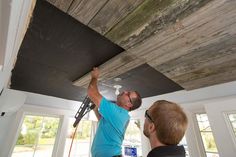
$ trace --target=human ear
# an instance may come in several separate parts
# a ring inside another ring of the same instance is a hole
[[[154,123],[150,123],[149,126],[149,132],[152,133],[156,131]]]

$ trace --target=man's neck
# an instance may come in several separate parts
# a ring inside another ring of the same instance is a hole
[[[129,107],[128,107],[125,105],[119,104],[119,102],[116,102],[117,105],[123,108],[128,111],[129,111]]]
[[[162,143],[157,139],[156,135],[150,135],[153,136],[149,138],[149,141],[152,149],[157,147],[164,146],[166,145]]]

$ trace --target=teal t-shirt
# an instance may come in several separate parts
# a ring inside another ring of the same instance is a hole
[[[130,117],[127,110],[107,100],[103,97],[100,103],[99,112],[101,116],[96,133],[96,134],[94,138],[91,151],[92,155],[92,157],[111,157],[116,155],[120,155],[122,154],[121,149],[121,147],[126,129],[129,122]]]

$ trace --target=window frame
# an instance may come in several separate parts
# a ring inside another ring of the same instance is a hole
[[[229,114],[236,114],[236,110],[232,110],[234,111],[229,111],[223,112],[224,122],[225,120],[226,125],[232,140],[233,140],[234,146],[236,149],[236,134],[234,132],[233,127],[231,123],[229,118]]]
[[[25,117],[28,116],[37,116],[41,117],[45,118],[43,117],[58,118],[59,120],[58,127],[56,136],[55,137],[54,146],[53,144],[52,156],[54,152],[55,152],[58,135],[59,130],[60,131],[62,118],[58,115],[54,115],[41,113],[31,112],[25,112],[23,115],[21,123],[21,125],[19,125],[19,130],[16,135],[16,142],[20,133],[21,128],[24,122]],[[15,144],[13,146],[13,150],[14,150],[16,143],[15,141]],[[36,146],[37,146],[39,141],[37,140]],[[34,147],[34,153],[35,151],[36,147],[35,149]],[[13,152],[12,150],[11,154],[11,156]]]
[[[207,157],[206,154],[204,146],[201,135],[200,130],[199,128],[197,119],[196,114],[203,114],[207,112],[203,111],[198,111],[196,112],[192,112],[191,115],[192,120],[193,124],[193,128],[195,133],[195,138],[197,142],[197,146],[199,147],[199,153],[200,153],[202,157]],[[190,151],[190,155],[191,157],[191,153]]]
[[[201,134],[201,133],[198,122],[197,118],[197,114],[206,114],[207,116],[208,117],[208,116],[206,112],[204,111],[200,111],[198,112],[194,112],[192,116],[193,116],[194,126],[194,127],[197,131],[196,132],[196,137],[198,142],[198,146],[199,144],[201,154],[205,157],[207,157],[207,153],[213,153],[215,152],[207,152],[204,146],[203,140]],[[211,132],[213,136],[214,140],[215,140],[214,133],[212,130],[211,131],[207,131],[207,132]],[[217,143],[215,141],[216,147],[217,147]],[[209,124],[210,124],[209,118],[208,118]],[[219,156],[219,151],[218,153],[215,154],[218,154]],[[218,148],[217,149],[218,151]]]
[[[24,104],[16,114],[16,116],[15,121],[10,125],[12,125],[12,129],[10,131],[10,135],[7,139],[6,144],[10,150],[6,150],[8,151],[8,156],[11,156],[13,152],[16,143],[22,126],[24,121],[24,117],[27,115],[43,116],[59,118],[59,123],[56,137],[55,138],[55,142],[53,147],[52,156],[60,156],[60,154],[64,153],[64,144],[66,139],[65,136],[67,130],[63,128],[68,127],[68,123],[69,119],[68,117],[74,115],[74,112],[69,110],[50,108],[51,107],[34,106],[26,104]]]

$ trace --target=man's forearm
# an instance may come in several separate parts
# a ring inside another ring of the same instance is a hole
[[[98,111],[98,107],[97,106],[93,109],[94,111],[94,112],[98,120],[98,122],[101,118],[101,116],[99,112]]]
[[[97,82],[97,78],[91,78],[91,80],[88,87],[88,91],[91,91],[98,92]]]
[[[93,102],[96,106],[99,106],[100,104],[100,100],[101,102],[102,97],[98,90],[97,82],[97,78],[91,78],[90,85],[89,83],[88,90],[88,95],[89,97]]]

